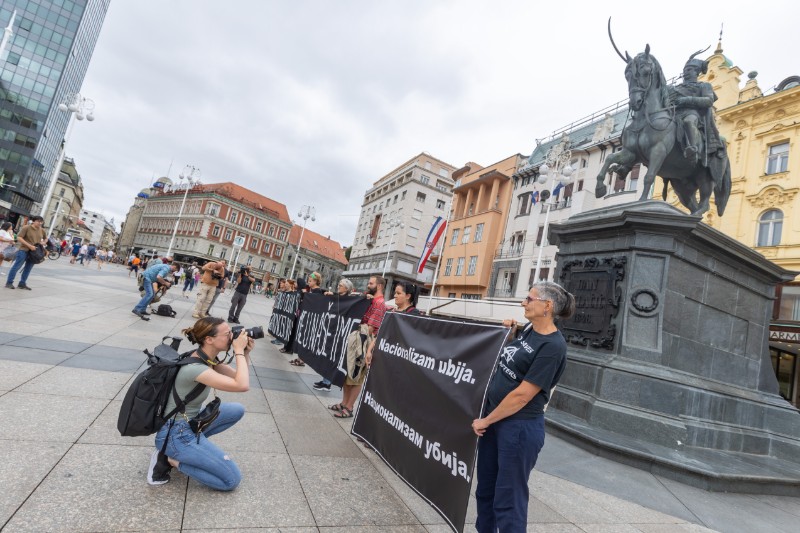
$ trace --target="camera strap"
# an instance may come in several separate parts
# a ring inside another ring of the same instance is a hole
[[[221,362],[215,359],[217,358],[212,359],[201,349],[203,348],[198,347],[197,352],[200,357],[204,363],[213,368],[215,366]]]

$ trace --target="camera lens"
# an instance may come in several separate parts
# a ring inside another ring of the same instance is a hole
[[[264,338],[264,334],[263,329],[261,326],[258,326],[247,329],[247,333],[249,337],[255,340],[256,339],[260,339]]]

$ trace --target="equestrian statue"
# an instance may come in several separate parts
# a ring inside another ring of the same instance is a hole
[[[698,82],[698,75],[707,72],[708,62],[694,58],[706,50],[693,53],[683,68],[683,83],[668,87],[660,63],[650,53],[650,45],[632,59],[627,52],[623,57],[613,40],[609,18],[608,33],[615,51],[626,63],[625,74],[629,90],[629,105],[631,116],[622,133],[622,150],[609,156],[597,177],[595,193],[599,199],[607,194],[606,175],[610,172],[623,179],[638,162],[647,167],[640,201],[647,200],[657,174],[665,182],[661,198],[666,199],[670,183],[681,203],[694,215],[702,215],[710,209],[710,199],[713,192],[718,215],[723,215],[731,190],[731,173],[725,142],[721,139],[714,120],[713,103],[717,98],[710,83]]]

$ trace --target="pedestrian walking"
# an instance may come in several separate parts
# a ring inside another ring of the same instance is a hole
[[[94,243],[89,243],[87,249],[85,258],[85,265],[83,266],[88,266],[91,262],[91,261],[95,259],[97,255],[97,248]]]
[[[77,242],[72,244],[70,255],[71,255],[70,264],[75,264],[77,260],[80,253],[81,245]]]
[[[237,284],[231,300],[231,305],[228,316],[228,321],[239,324],[239,318],[242,310],[245,304],[251,287],[255,280],[251,272],[252,269],[250,265],[242,268],[237,276]]]
[[[30,253],[35,250],[37,245],[44,246],[45,240],[45,233],[42,227],[43,222],[43,218],[37,215],[30,218],[30,222],[21,229],[17,235],[17,250],[13,264],[7,276],[5,287],[9,289],[14,289],[14,280],[18,271],[22,268],[22,273],[17,288],[31,290],[27,283],[28,278],[35,263],[30,259]]]
[[[130,272],[128,272],[128,277],[131,277],[131,273],[132,274],[137,277],[139,276],[139,266],[142,262],[143,261],[134,255],[132,260],[131,258],[131,265]]]
[[[196,303],[192,315],[195,318],[204,318],[209,307],[214,297],[219,282],[224,279],[226,262],[224,259],[217,262],[208,262],[201,268],[202,276],[198,287]]]
[[[475,419],[472,424],[473,431],[480,437],[478,445],[476,501],[477,505],[476,529],[480,533],[500,532],[522,533],[526,531],[529,500],[528,480],[545,441],[545,427],[544,414],[554,388],[559,381],[566,366],[566,341],[554,322],[556,318],[568,319],[575,311],[575,298],[558,284],[551,282],[540,282],[533,285],[523,303],[525,317],[529,322],[518,337],[506,345],[498,362],[498,366],[489,384],[482,418]],[[505,325],[516,325],[514,321],[505,321]]]

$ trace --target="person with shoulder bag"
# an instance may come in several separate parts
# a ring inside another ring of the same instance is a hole
[[[14,280],[18,271],[22,268],[22,273],[17,288],[31,290],[27,284],[27,280],[34,265],[44,260],[44,246],[45,233],[42,227],[43,221],[43,217],[39,216],[34,216],[30,218],[30,223],[24,226],[17,235],[17,251],[13,265],[8,274],[5,287],[9,289],[15,289],[14,284]]]
[[[208,438],[228,429],[243,417],[245,410],[243,404],[230,402],[222,403],[217,397],[202,409],[211,389],[227,392],[245,392],[249,390],[249,377],[250,353],[254,345],[254,340],[248,337],[246,330],[240,330],[236,336],[224,320],[212,317],[207,317],[197,321],[193,326],[183,331],[184,335],[199,348],[188,357],[199,359],[206,364],[188,364],[181,367],[175,379],[174,390],[175,394],[167,403],[166,412],[171,412],[177,406],[173,397],[186,398],[198,383],[206,386],[203,391],[185,404],[185,410],[182,415],[168,422],[156,433],[155,442],[156,449],[152,455],[147,478],[150,485],[160,485],[168,482],[172,468],[215,490],[226,491],[234,490],[241,482],[241,473],[235,462]],[[234,367],[230,365],[225,353],[233,350]]]

